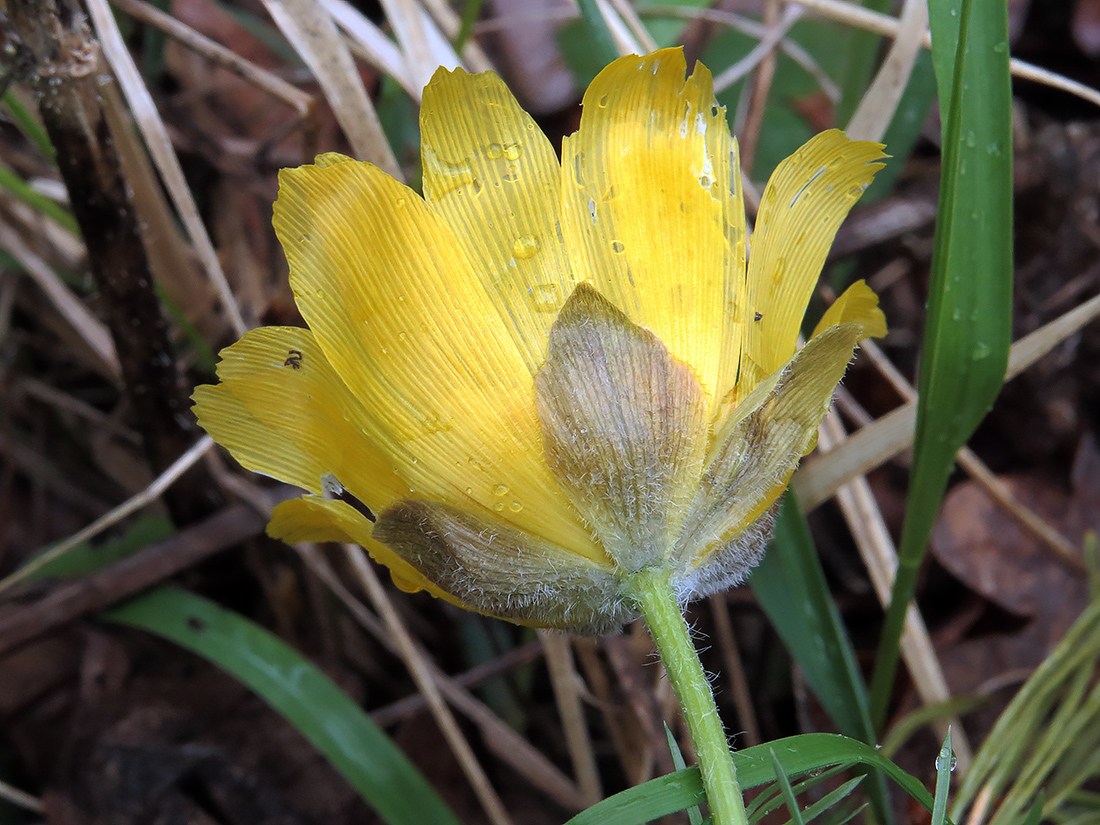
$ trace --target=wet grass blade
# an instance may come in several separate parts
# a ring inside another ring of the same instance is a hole
[[[1012,181],[1010,92],[1006,8],[1003,2],[976,3],[971,0],[929,0],[934,57],[944,128],[940,199],[922,361],[914,452],[907,509],[899,553],[899,566],[879,648],[871,691],[871,713],[877,729],[883,724],[896,671],[904,619],[957,450],[965,444],[994,401],[1004,380],[1011,336],[1012,248]]]
[[[936,760],[937,777],[934,796],[934,802],[931,820],[931,825],[943,825],[946,819],[946,812],[950,786],[951,774],[955,766],[955,757],[951,745],[951,732],[949,728],[942,745],[941,750]]]
[[[459,820],[398,748],[334,682],[292,648],[256,624],[197,595],[164,586],[105,614],[105,618],[158,634],[203,657],[251,688],[310,741],[389,825],[459,825]]]

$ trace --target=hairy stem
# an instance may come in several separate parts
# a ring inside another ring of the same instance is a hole
[[[638,609],[642,613],[680,703],[695,749],[714,825],[746,825],[747,817],[729,745],[710,686],[690,637],[687,625],[670,585],[668,572],[648,569],[630,575],[628,587]]]

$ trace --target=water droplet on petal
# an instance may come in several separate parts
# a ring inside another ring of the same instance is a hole
[[[528,259],[534,256],[540,250],[540,244],[537,238],[532,235],[525,235],[516,239],[513,246],[513,254],[517,260],[524,259]]]
[[[539,312],[556,312],[560,307],[562,303],[562,298],[561,291],[558,285],[553,283],[544,283],[533,286],[531,290],[531,294],[535,310]]]
[[[504,503],[499,502],[493,505],[494,511],[498,512],[502,512],[504,509]]]
[[[435,179],[435,184],[440,195],[446,194],[466,184],[475,184],[475,192],[479,187],[468,162],[453,164],[442,162],[426,151],[423,156],[426,173],[431,174]]]
[[[614,239],[611,243],[611,249],[613,253],[617,254],[621,254],[625,251],[625,246],[622,242]]]
[[[490,143],[486,150],[487,157],[491,159],[496,159],[501,157],[504,152],[503,147],[497,143]]]
[[[506,144],[503,151],[505,157],[509,160],[516,160],[522,155],[522,146],[518,143]]]
[[[507,485],[501,484],[496,484],[492,489],[493,494],[498,497],[503,497],[508,493],[509,489]]]
[[[514,501],[509,505],[509,509],[513,512],[517,513],[523,510],[523,506],[519,501]]]

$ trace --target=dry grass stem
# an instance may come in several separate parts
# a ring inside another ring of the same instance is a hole
[[[40,814],[44,814],[46,810],[40,799],[18,789],[4,781],[0,780],[0,798],[25,810]]]
[[[1017,498],[1003,482],[997,478],[973,451],[964,447],[957,456],[960,467],[978,483],[992,499],[998,503],[1038,540],[1053,550],[1071,569],[1083,574],[1087,571],[1079,550],[1063,535]],[[906,401],[916,401],[917,391],[894,366],[874,341],[864,343],[865,352],[879,371]]]
[[[845,484],[837,493],[837,500],[869,574],[878,599],[884,607],[889,604],[898,563],[897,551],[871,489],[865,478],[861,476]],[[920,698],[925,705],[943,703],[952,697],[922,615],[915,604],[911,604],[907,612],[901,640],[901,652]],[[938,738],[942,739],[951,730],[959,775],[964,777],[972,759],[972,750],[960,719],[952,717],[932,723]],[[819,447],[826,452],[842,442],[847,436],[836,414],[831,412],[821,426]]]
[[[896,18],[864,8],[844,0],[784,0],[812,11],[818,15],[850,26],[863,29],[887,37],[896,37],[902,23]],[[1013,76],[1061,90],[1100,106],[1100,91],[1058,74],[1013,57],[1010,61],[1010,69]],[[930,37],[926,31],[921,42],[923,48],[930,48]]]
[[[709,606],[715,629],[715,639],[722,657],[723,667],[723,675],[731,687],[733,699],[742,729],[736,736],[743,740],[737,746],[755,746],[763,741],[752,700],[752,695],[741,658],[729,613],[729,604],[724,594],[716,594],[708,599]]]
[[[208,317],[216,296],[194,265],[195,254],[180,231],[163,189],[136,132],[129,113],[120,97],[116,84],[112,82],[100,85],[103,112],[111,130],[123,176],[129,187],[130,195],[136,214],[141,216],[138,227],[152,274],[156,282],[177,305],[185,308],[185,314],[192,320]],[[234,298],[234,305],[240,307],[239,302]]]
[[[595,0],[598,9],[605,24],[620,55],[639,54],[646,53],[627,24],[608,0]]]
[[[634,37],[644,53],[655,51],[658,47],[656,42],[640,19],[633,5],[625,0],[609,0],[611,5],[619,15]]]
[[[303,122],[303,129],[308,129],[315,119],[316,102],[313,96],[302,91],[278,76],[205,36],[168,14],[156,8],[143,0],[111,0],[112,4],[129,15],[162,31],[189,49],[222,68],[224,68],[283,102],[295,110]]]
[[[462,63],[449,42],[439,31],[434,21],[415,0],[380,0],[410,71],[414,84],[422,88],[427,84],[438,67],[454,68]]]
[[[667,17],[692,21],[700,20],[718,24],[759,40],[769,37],[770,28],[757,21],[732,12],[719,9],[653,5],[646,5],[640,8],[646,16]],[[797,43],[787,37],[778,42],[778,48],[812,77],[826,96],[834,103],[840,100],[841,93],[839,87],[827,74],[816,60]],[[715,82],[718,89],[730,84],[719,85],[720,74]]]
[[[98,367],[113,381],[117,381],[122,372],[113,341],[106,325],[91,313],[88,309],[69,289],[46,262],[25,245],[19,233],[12,227],[0,220],[0,246],[24,268],[60,314],[87,345]]]
[[[128,516],[157,500],[179,477],[189,469],[213,446],[214,442],[210,436],[205,435],[142,491],[105,514],[88,526],[51,548],[0,581],[0,593],[23,580],[48,563],[63,555],[74,547],[90,540]]]
[[[423,89],[414,82],[412,72],[401,50],[383,31],[345,0],[323,0],[326,9],[346,35],[349,48],[367,63],[398,82],[415,101],[420,102]]]
[[[440,670],[423,652],[422,660],[431,671],[440,691],[449,703],[479,728],[485,744],[497,757],[513,768],[533,786],[567,810],[578,811],[583,807],[578,787],[540,752],[465,689]],[[400,654],[385,625],[360,602],[342,583],[328,564],[316,549],[308,545],[298,545],[299,551],[309,567],[332,591],[348,609],[352,615],[379,643],[396,655]]]
[[[242,335],[247,328],[218,259],[158,110],[125,44],[106,0],[88,0],[87,6],[105,56],[112,68],[177,211],[187,230],[199,259],[216,290],[235,334]]]
[[[396,179],[404,181],[404,177],[383,131],[374,106],[366,92],[354,61],[330,14],[317,0],[264,0],[264,6],[285,37],[309,68],[321,86],[337,120],[349,142],[356,157],[371,162]]]
[[[801,11],[795,7],[787,10],[776,25],[766,26],[758,44],[743,58],[725,70],[714,79],[715,94],[718,94],[738,82],[768,59],[773,59],[776,51],[786,39],[786,36],[791,28],[801,17]]]
[[[398,654],[405,663],[417,686],[426,699],[434,717],[490,821],[496,825],[511,825],[510,817],[442,696],[432,668],[428,666],[426,657],[414,642],[412,636],[393,606],[365,552],[359,546],[345,545],[344,549],[358,580],[385,624],[387,633],[393,638]]]
[[[775,48],[799,14],[796,10],[780,15],[780,0],[766,0],[764,8],[764,23],[769,33],[761,42],[761,46],[768,42],[768,48],[764,49],[757,66],[751,87],[747,86],[748,94],[748,106],[743,126],[739,131],[739,144],[742,173],[751,175],[776,66]]]
[[[460,32],[461,28],[461,19],[445,0],[425,0],[424,5],[427,10],[449,42],[453,42]],[[471,71],[478,72],[493,70],[493,65],[474,38],[469,38],[463,48],[461,56],[464,62]]]
[[[798,495],[800,506],[808,513],[833,495],[844,483],[877,467],[912,444],[916,417],[916,401],[910,401],[859,430],[833,451],[803,464],[792,478],[792,485]],[[1014,342],[1010,351],[1006,381],[1018,375],[1100,314],[1100,296],[1096,296]]]
[[[585,806],[591,806],[603,798],[599,774],[581,700],[581,681],[573,662],[570,637],[560,632],[540,630],[539,635],[545,649],[547,667],[574,772]]]
[[[881,141],[896,112],[922,48],[923,36],[928,27],[928,13],[927,0],[906,0],[901,16],[896,36],[872,83],[862,98],[845,131],[851,139]]]

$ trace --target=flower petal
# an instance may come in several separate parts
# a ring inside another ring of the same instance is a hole
[[[270,536],[291,544],[305,542],[333,542],[357,544],[365,548],[374,560],[388,568],[396,586],[407,592],[424,591],[462,607],[471,608],[434,585],[411,565],[372,537],[373,524],[350,505],[342,501],[309,496],[284,501],[275,507],[267,531]]]
[[[776,168],[763,194],[748,262],[749,309],[754,327],[746,339],[738,395],[751,390],[754,383],[782,366],[793,355],[802,318],[838,227],[882,165],[882,144],[850,140],[839,130],[829,130],[817,135]]]
[[[282,172],[273,222],[289,261],[296,302],[331,366],[365,409],[364,436],[390,459],[392,469],[415,495],[486,512],[599,562],[605,558],[564,497],[544,458],[529,369],[450,230],[416,194],[369,164],[347,160],[322,167],[308,166]]]
[[[239,341],[223,350],[217,370],[221,384],[196,388],[194,409],[200,424],[246,468],[302,487],[314,493],[332,492],[335,481],[377,512],[408,490],[394,475],[389,462],[362,434],[367,422],[363,409],[329,365],[310,330],[288,327],[262,327],[247,332]]]
[[[861,325],[848,323],[824,330],[744,399],[717,435],[696,497],[676,548],[677,555],[697,569],[713,563],[720,568],[698,573],[700,579],[691,585],[699,589],[705,583],[723,582],[741,577],[758,559],[761,548],[744,546],[737,539],[768,511],[781,495],[800,459],[816,445],[818,427],[862,333]],[[699,594],[716,591],[700,589]]]
[[[424,193],[429,205],[450,226],[533,376],[545,358],[548,332],[556,314],[576,283],[565,250],[559,218],[560,163],[552,146],[528,114],[522,110],[503,81],[493,73],[469,74],[459,68],[452,73],[440,68],[425,90],[421,110],[421,128]]]
[[[811,337],[815,336],[829,327],[847,323],[856,323],[864,328],[860,339],[872,337],[879,338],[886,336],[887,331],[885,317],[879,306],[878,296],[862,279],[853,283],[827,310],[815,329]]]
[[[578,280],[590,279],[597,290],[636,323],[656,334],[676,359],[691,365],[713,401],[723,365],[732,372],[737,363],[726,351],[741,340],[729,327],[743,318],[744,213],[731,191],[731,140],[724,109],[716,104],[709,72],[700,63],[685,82],[685,61],[680,49],[666,49],[643,57],[633,56],[618,59],[600,73],[586,92],[579,131],[564,142],[562,153],[563,225]]]
[[[521,623],[597,633],[619,628],[631,613],[620,593],[621,587],[609,565],[598,564],[525,532],[504,525],[497,519],[483,519],[473,513],[436,502],[410,500],[397,503],[381,514],[372,534],[439,589],[476,611]]]

